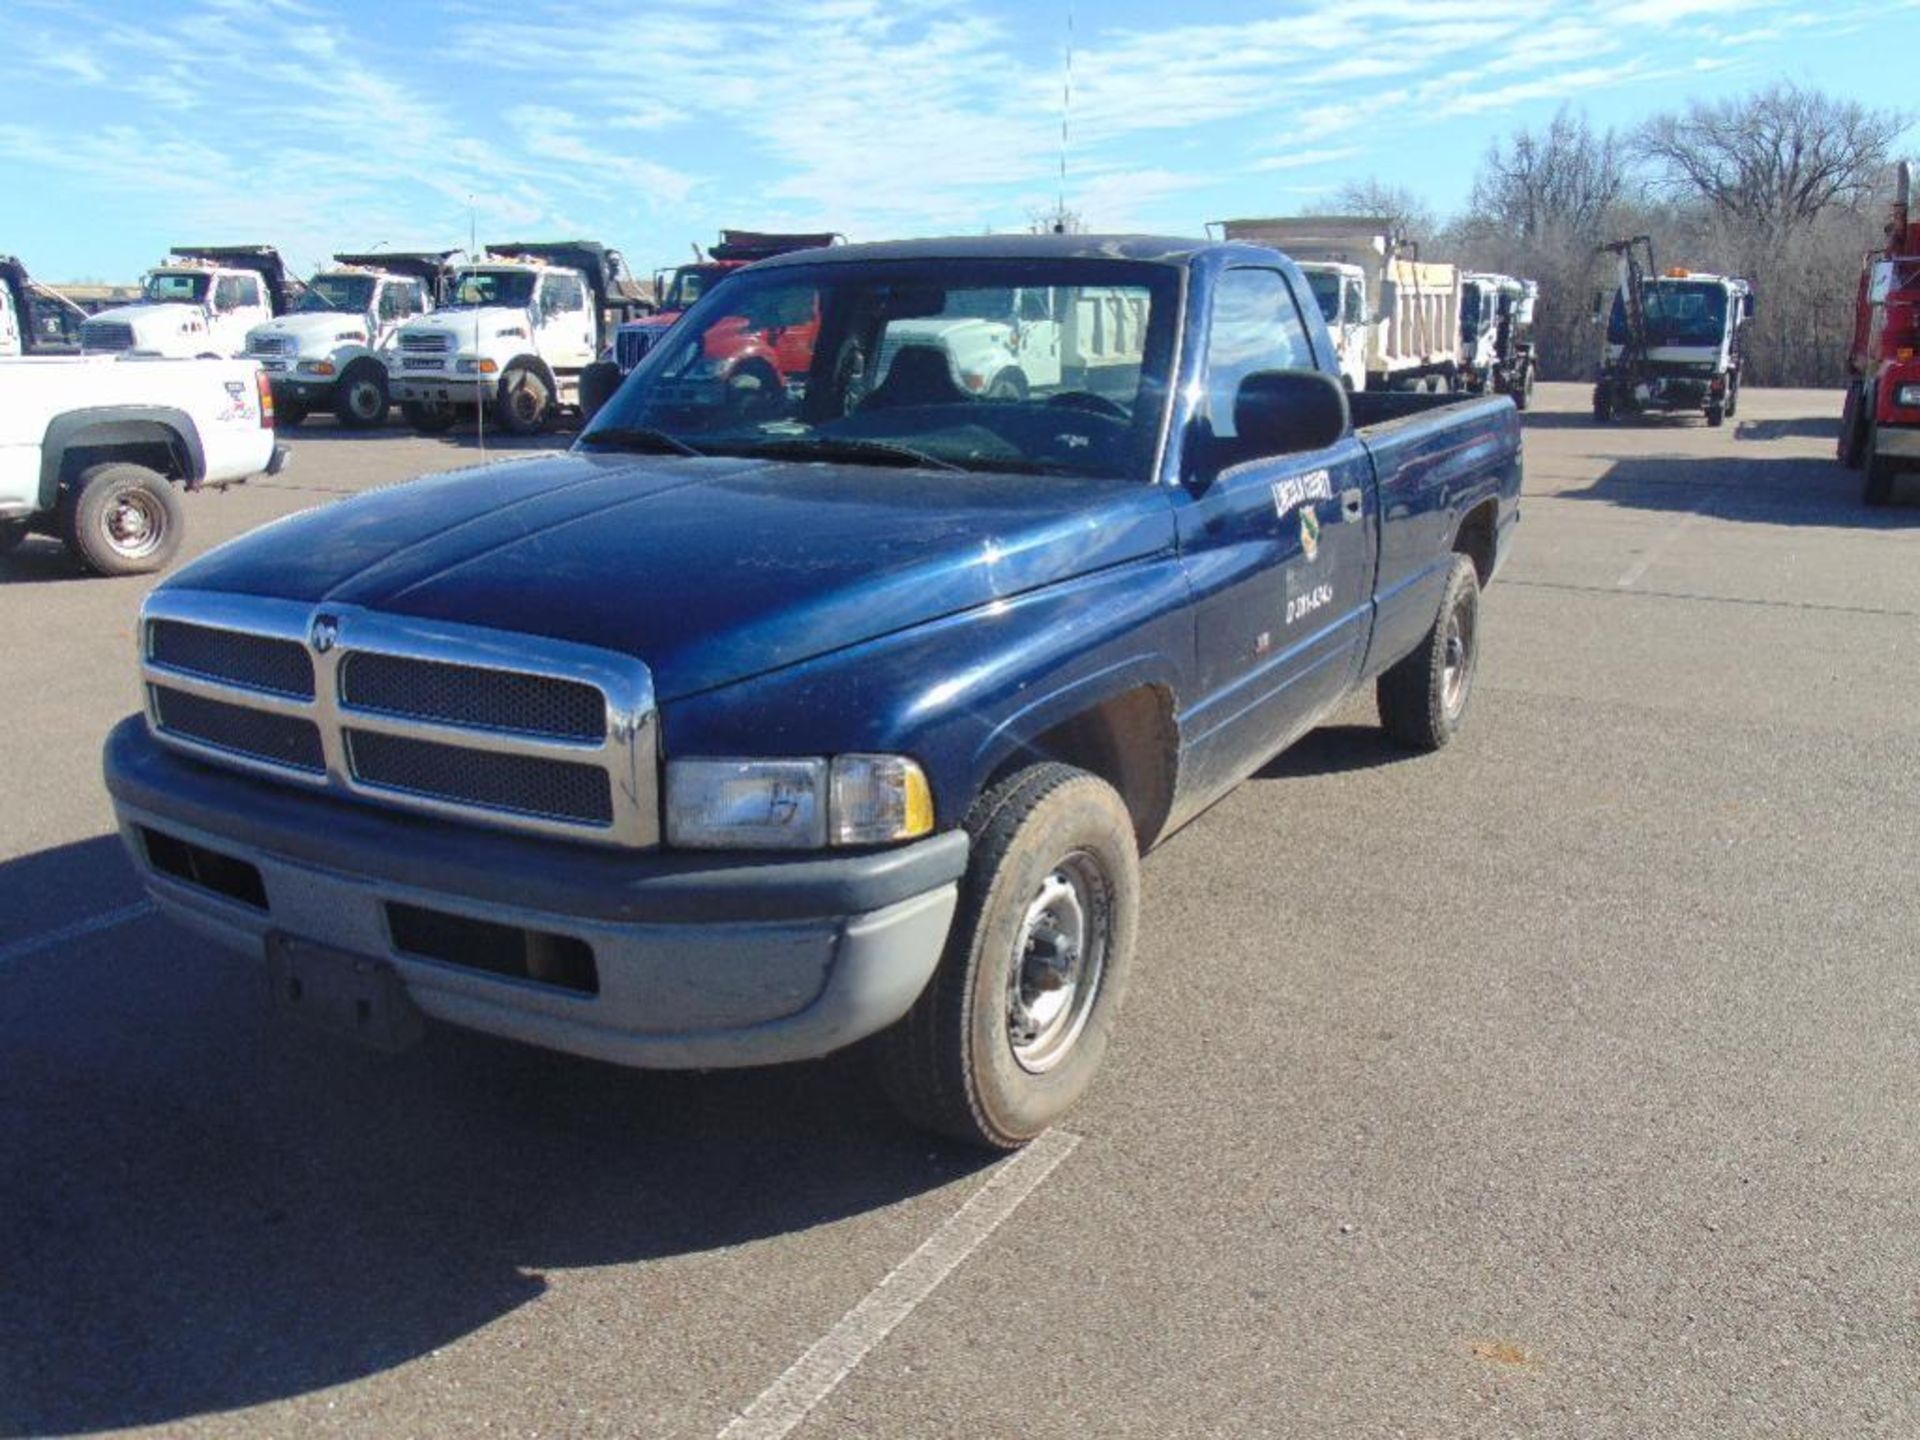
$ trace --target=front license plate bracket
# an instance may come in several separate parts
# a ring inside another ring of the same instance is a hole
[[[424,1020],[393,966],[385,960],[359,955],[276,931],[267,938],[266,959],[273,1009],[297,1023],[349,1039],[387,1053],[399,1053],[417,1044],[424,1035]]]

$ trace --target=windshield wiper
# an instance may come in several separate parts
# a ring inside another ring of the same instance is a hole
[[[879,440],[839,437],[793,437],[756,442],[747,448],[749,454],[809,459],[842,460],[852,463],[870,463],[963,472],[965,468],[949,460],[897,443]]]
[[[628,450],[650,453],[668,453],[691,457],[704,457],[706,452],[667,432],[655,428],[638,426],[610,426],[586,432],[580,436],[577,443],[598,448],[604,444],[605,448]]]

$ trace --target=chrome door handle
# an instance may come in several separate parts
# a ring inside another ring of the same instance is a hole
[[[1358,488],[1343,490],[1341,497],[1344,519],[1349,522],[1359,521],[1363,516],[1363,492]]]

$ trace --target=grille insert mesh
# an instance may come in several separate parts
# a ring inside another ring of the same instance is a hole
[[[364,785],[394,789],[450,802],[586,824],[610,825],[614,819],[610,775],[598,766],[532,756],[499,753],[351,728],[345,732],[353,776]]]
[[[566,739],[600,741],[606,737],[606,699],[596,686],[560,678],[449,663],[397,657],[373,652],[348,654],[340,669],[341,700],[344,706],[396,716]]]
[[[318,774],[324,773],[325,765],[320,730],[311,720],[274,713],[197,696],[161,685],[150,686],[157,723],[163,732],[278,765]]]
[[[241,686],[302,699],[312,699],[315,693],[312,662],[305,648],[297,642],[169,620],[153,620],[149,627],[150,656],[157,664]]]

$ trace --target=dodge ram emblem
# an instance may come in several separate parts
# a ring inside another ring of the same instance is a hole
[[[323,614],[316,617],[310,630],[310,645],[316,653],[324,654],[333,648],[338,636],[338,623],[335,617]]]

